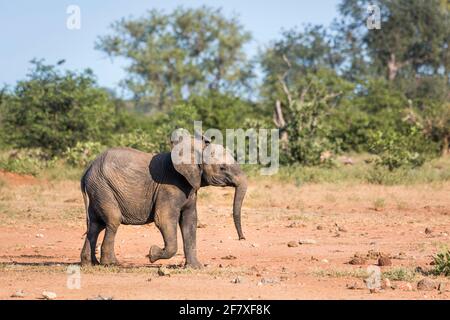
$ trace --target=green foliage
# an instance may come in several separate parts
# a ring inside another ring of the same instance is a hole
[[[5,137],[12,146],[22,148],[40,148],[50,156],[61,154],[66,148],[75,146],[77,142],[90,140],[105,142],[116,128],[115,117],[115,111],[111,103],[107,92],[97,87],[92,72],[88,70],[79,74],[68,71],[64,73],[57,70],[54,66],[46,65],[38,61],[32,61],[34,68],[29,75],[27,80],[20,81],[15,88],[13,94],[8,100],[2,111],[1,123]]]
[[[439,275],[450,276],[450,250],[447,250],[447,251],[439,253],[434,257],[433,256],[434,265],[433,272],[437,275]]]
[[[123,19],[112,24],[112,34],[100,38],[97,44],[97,48],[114,57],[125,57],[130,59],[131,63],[127,69],[128,75],[124,82],[125,86],[134,94],[139,103],[139,108],[144,111],[157,110],[169,110],[173,104],[194,93],[200,94],[208,90],[239,90],[246,86],[252,75],[252,70],[242,47],[251,39],[250,33],[246,32],[236,17],[226,18],[219,9],[204,7],[196,9],[187,9],[180,7],[169,14],[156,10],[149,11],[146,16],[136,19]]]
[[[66,159],[67,163],[73,166],[78,167],[85,167],[93,160],[103,151],[107,148],[99,142],[93,142],[89,141],[87,142],[79,142],[73,147],[68,148],[63,155],[64,159]]]
[[[44,169],[48,167],[53,165],[53,161],[45,159],[45,155],[41,150],[37,149],[29,149],[27,150],[13,150],[8,152],[4,152],[0,154],[0,169],[10,172],[21,174],[37,175]]]
[[[249,121],[255,121],[264,119],[261,115],[261,110],[253,103],[248,102],[234,95],[221,93],[217,91],[210,91],[204,95],[196,95],[191,97],[188,103],[194,107],[198,116],[202,120],[204,129],[214,128],[221,130],[229,129],[245,128],[245,123]]]
[[[408,135],[403,135],[395,131],[390,131],[386,132],[378,131],[374,132],[370,138],[369,145],[372,152],[379,157],[375,160],[376,165],[387,167],[390,171],[404,166],[415,167],[420,166],[424,163],[426,159],[424,154],[420,153],[420,142],[424,143],[426,141],[420,141],[424,137],[416,127],[412,127]]]

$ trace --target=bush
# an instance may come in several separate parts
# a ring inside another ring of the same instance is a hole
[[[30,150],[14,150],[4,153],[0,155],[0,169],[10,172],[21,174],[27,174],[37,176],[41,171],[41,170],[52,165],[53,161],[46,159],[42,151],[38,149],[34,149]]]
[[[407,135],[405,135],[395,131],[386,131],[388,132],[374,131],[370,137],[369,145],[370,151],[378,156],[374,163],[378,166],[382,166],[387,167],[390,171],[402,167],[417,167],[423,165],[426,159],[425,153],[422,153],[421,146],[424,142],[424,137],[417,127],[412,127]]]
[[[46,65],[38,61],[32,61],[34,68],[27,79],[18,83],[2,109],[1,122],[6,140],[14,147],[21,148],[39,148],[49,156],[61,155],[68,147],[74,147],[77,142],[91,140],[106,143],[111,134],[116,130],[116,113],[108,92],[97,87],[95,79],[91,71],[87,70],[81,73],[67,71],[63,73],[57,70],[54,66]]]
[[[77,167],[85,167],[92,161],[102,152],[107,148],[99,142],[78,142],[75,146],[67,149],[63,156],[66,160],[68,164]]]
[[[439,275],[450,276],[450,250],[447,250],[447,251],[439,253],[433,258],[434,260],[434,267],[433,272],[437,275]]]
[[[159,151],[159,144],[153,142],[154,138],[140,129],[138,129],[133,132],[122,134],[115,135],[112,139],[113,141],[113,145],[116,146],[128,147],[140,150],[145,152],[154,153]]]

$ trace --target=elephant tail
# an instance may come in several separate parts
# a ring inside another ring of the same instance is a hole
[[[87,229],[84,235],[88,233],[90,225],[89,210],[89,197],[87,193],[85,179],[87,171],[83,176],[81,180],[81,191],[83,196],[84,206],[85,204],[86,219]]]

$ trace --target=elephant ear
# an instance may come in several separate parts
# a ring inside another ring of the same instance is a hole
[[[176,171],[185,177],[185,178],[195,190],[199,189],[201,185],[201,170],[202,152],[204,144],[202,140],[193,138],[188,134],[179,132],[172,136],[172,145],[171,156],[172,162]]]

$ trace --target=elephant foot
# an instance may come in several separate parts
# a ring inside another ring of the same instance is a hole
[[[101,258],[100,264],[104,266],[112,266],[119,265],[119,264],[118,260],[114,257],[115,258]]]
[[[202,269],[204,267],[203,264],[202,264],[198,261],[195,261],[191,262],[186,262],[185,264],[185,268],[200,269]]]
[[[93,260],[87,259],[82,259],[80,265],[83,267],[93,266],[100,265],[100,263],[97,259]]]
[[[155,245],[152,245],[149,251],[149,259],[151,263],[153,263],[160,259],[160,258],[162,254],[162,249]]]

